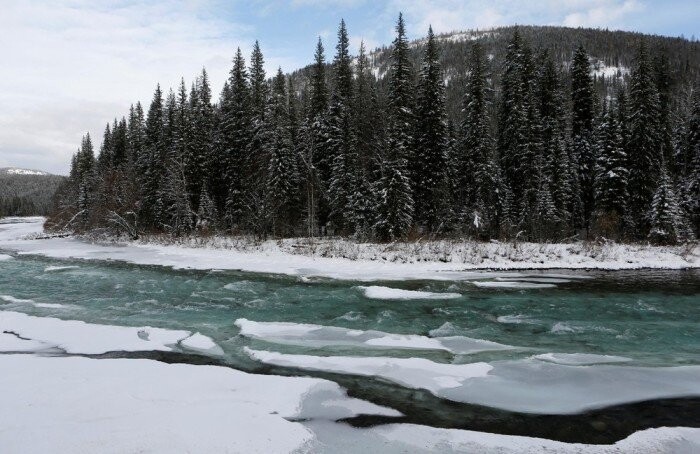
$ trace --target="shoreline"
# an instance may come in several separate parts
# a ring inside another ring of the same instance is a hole
[[[223,270],[286,275],[304,278],[315,277],[361,281],[402,280],[427,280],[456,281],[485,278],[492,274],[501,276],[505,273],[519,274],[538,271],[576,271],[580,272],[638,270],[685,270],[700,269],[700,248],[698,244],[679,246],[658,246],[609,243],[602,244],[582,243],[480,243],[472,241],[441,241],[384,244],[360,243],[344,239],[315,239],[299,238],[259,241],[246,237],[192,237],[175,239],[153,236],[138,240],[125,241],[118,238],[55,235],[47,237],[43,230],[43,217],[0,219],[0,249],[24,255],[36,255],[59,259],[109,260],[141,265],[159,265],[176,269]]]

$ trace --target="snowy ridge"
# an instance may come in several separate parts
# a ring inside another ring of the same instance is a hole
[[[6,168],[0,168],[0,174],[19,175],[51,175],[47,172],[35,170],[19,168],[11,167]]]

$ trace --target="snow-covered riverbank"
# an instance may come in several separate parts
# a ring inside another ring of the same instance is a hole
[[[76,237],[48,237],[42,234],[42,218],[5,219],[0,225],[0,249],[55,258],[72,258],[122,261],[142,265],[159,265],[182,269],[225,269],[309,277],[315,276],[362,281],[414,279],[458,280],[481,279],[491,276],[483,270],[502,270],[521,271],[535,269],[600,269],[611,270],[648,268],[667,269],[700,268],[700,246],[659,247],[644,245],[574,243],[568,244],[498,243],[452,242],[445,241],[389,244],[362,244],[344,240],[323,240],[293,239],[258,242],[248,239],[218,237],[181,239],[176,243],[169,239],[153,237],[138,241],[105,243],[90,242]],[[510,277],[522,277],[522,274],[514,273]]]

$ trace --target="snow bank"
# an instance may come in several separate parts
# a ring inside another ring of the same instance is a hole
[[[240,328],[240,335],[273,343],[292,345],[316,347],[347,346],[362,348],[414,349],[425,350],[441,350],[456,354],[469,354],[486,351],[514,349],[514,347],[484,340],[458,336],[434,337],[395,334],[372,330],[355,330],[338,327],[284,322],[257,322],[244,319],[237,319],[234,324]]]
[[[333,425],[321,421],[304,424],[316,435],[318,443],[312,446],[311,451],[328,453],[343,452],[384,452],[391,445],[391,452],[409,452],[414,454],[437,453],[524,454],[538,454],[542,453],[557,454],[630,454],[695,453],[700,450],[700,429],[680,427],[664,427],[639,431],[612,445],[571,444],[544,439],[519,436],[511,436],[465,430],[442,429],[410,424],[391,424],[362,429],[345,426]]]
[[[380,377],[406,387],[425,389],[440,397],[455,401],[488,406],[517,412],[552,414],[570,414],[613,405],[652,399],[693,396],[700,396],[700,366],[658,367],[641,367],[606,365],[572,366],[531,359],[464,364],[443,364],[420,358],[359,357],[295,355],[246,349],[247,354],[253,359],[269,364],[318,371]]]
[[[148,327],[129,327],[91,324],[81,321],[32,316],[16,312],[0,311],[0,331],[12,331],[23,337],[58,347],[69,353],[99,354],[111,351],[171,351],[171,347],[191,336],[192,332],[181,330],[171,330]],[[200,334],[194,341],[198,345],[205,345]]]
[[[357,288],[361,289],[365,297],[372,299],[389,300],[412,300],[416,299],[421,300],[425,300],[427,299],[436,300],[460,298],[462,294],[456,293],[438,293],[422,291],[416,291],[399,289],[380,286],[360,286]]]
[[[252,375],[223,367],[171,364],[135,359],[97,360],[82,358],[51,358],[22,355],[0,355],[0,407],[12,410],[0,412],[0,444],[4,452],[43,453],[67,453],[99,451],[109,453],[140,452],[268,452],[283,453],[299,449],[313,439],[313,434],[301,424],[289,421],[284,418],[324,419],[331,420],[363,414],[398,416],[396,411],[348,397],[336,383],[318,379]]]
[[[109,245],[90,243],[74,238],[31,239],[42,234],[43,218],[29,218],[20,223],[5,223],[0,225],[0,248],[27,254],[36,254],[56,258],[115,260],[144,265],[158,265],[176,268],[205,269],[221,269],[365,281],[414,279],[459,280],[487,279],[498,277],[527,277],[529,274],[476,271],[487,269],[545,269],[558,268],[581,269],[695,268],[700,266],[700,249],[696,247],[688,251],[680,247],[656,247],[640,245],[586,244],[483,243],[464,241],[439,241],[415,243],[396,243],[391,245],[367,244],[338,239],[309,240],[300,238],[261,242],[246,238],[214,237],[207,239],[177,239],[178,244],[160,245],[161,238]],[[542,278],[556,275],[541,274]]]

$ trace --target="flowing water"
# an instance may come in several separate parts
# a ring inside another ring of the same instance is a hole
[[[313,356],[420,357],[439,363],[509,363],[549,353],[573,353],[624,357],[618,368],[662,368],[700,365],[700,271],[569,272],[559,273],[536,272],[525,278],[530,282],[555,284],[550,288],[513,289],[476,287],[472,282],[401,281],[371,284],[399,289],[460,294],[452,299],[393,300],[369,298],[364,283],[223,271],[182,271],[109,262],[63,260],[18,255],[0,263],[0,310],[112,325],[157,327],[188,330],[210,336],[225,352],[215,362],[248,371],[319,376],[336,380],[354,395],[399,408],[409,421],[448,427],[465,427],[508,433],[533,433],[565,440],[608,442],[640,427],[659,425],[674,413],[685,419],[685,425],[700,425],[697,396],[630,405],[569,415],[552,415],[550,411],[517,413],[479,405],[470,405],[383,380],[344,373],[265,365],[251,359],[243,348]],[[285,343],[241,336],[234,322],[242,318],[258,322],[287,322],[339,327],[365,332],[369,330],[431,337],[460,336],[494,342],[515,348],[463,354],[443,350],[392,348],[360,348],[352,344]],[[580,425],[600,429],[601,437],[581,434]],[[161,355],[161,359],[188,361],[184,351],[180,360]],[[356,425],[382,422],[357,419]],[[626,421],[616,433],[611,426]],[[543,432],[542,423],[556,428]],[[593,423],[603,421],[601,429]]]

